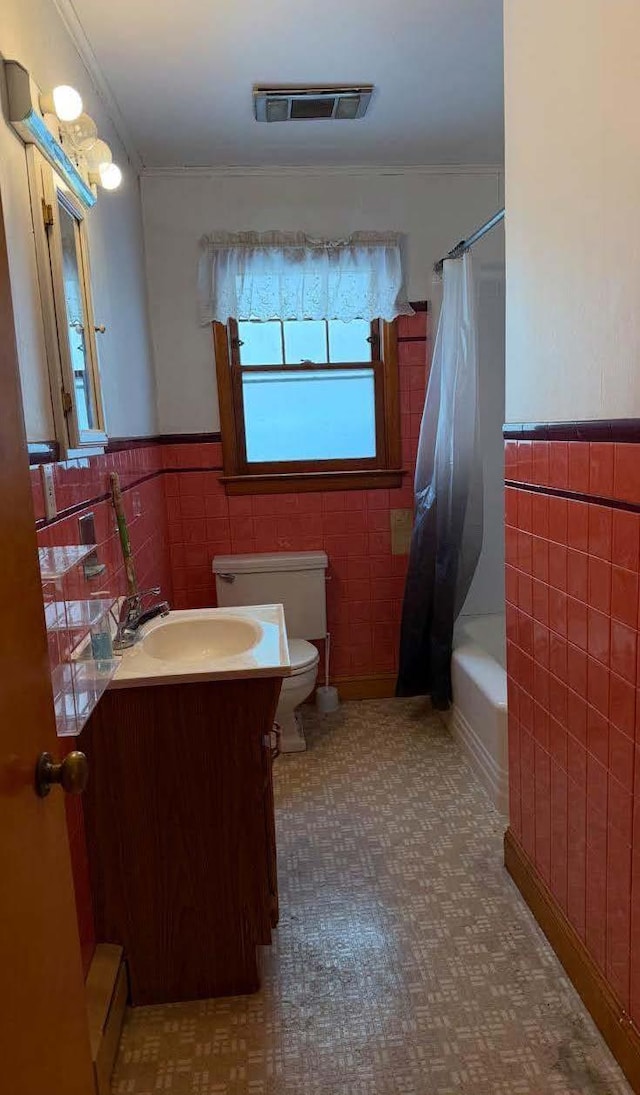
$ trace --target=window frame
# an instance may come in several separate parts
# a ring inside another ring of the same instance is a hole
[[[86,212],[76,197],[34,147],[26,150],[28,163],[38,278],[42,307],[45,341],[54,424],[62,458],[103,452],[108,442],[102,395],[92,294]],[[67,312],[64,286],[59,201],[76,223],[76,251],[80,278],[85,327],[84,332],[85,360],[90,379],[91,410],[95,428],[80,428],[73,364],[69,347]]]
[[[212,323],[220,412],[224,470],[223,483],[228,494],[286,493],[300,491],[366,489],[398,487],[402,485],[401,449],[396,322],[377,320],[372,323],[372,361],[347,363],[241,366],[239,359],[238,327],[235,319],[226,324]],[[247,462],[242,383],[243,373],[283,370],[295,372],[315,371],[319,368],[340,371],[368,368],[373,369],[376,431],[376,455],[372,458],[257,463]]]

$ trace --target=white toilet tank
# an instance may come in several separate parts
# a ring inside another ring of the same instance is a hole
[[[216,579],[217,601],[219,607],[267,604],[283,604],[288,634],[291,638],[310,639],[323,639],[327,632],[326,610],[326,573],[328,558],[325,552],[313,551],[214,556],[212,569]]]

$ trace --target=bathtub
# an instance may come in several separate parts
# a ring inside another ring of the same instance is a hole
[[[497,809],[504,815],[508,815],[508,774],[507,695],[505,620],[503,613],[490,615],[460,617],[455,627],[452,672],[453,705],[448,715],[449,726]]]

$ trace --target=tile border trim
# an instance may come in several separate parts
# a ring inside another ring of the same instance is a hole
[[[600,496],[577,492],[566,489],[558,488],[509,479],[505,479],[504,484],[506,488],[525,491],[530,493],[543,494],[566,499],[573,501],[587,503],[640,514],[640,503],[634,503],[614,498]]]
[[[587,442],[640,443],[640,418],[623,419],[582,420],[558,422],[505,423],[503,427],[503,436],[505,440],[513,440]]]
[[[110,492],[106,491],[85,499],[81,502],[59,510],[54,518],[42,518],[35,521],[36,532],[44,529],[100,503],[107,501],[111,498]],[[122,485],[122,492],[124,493],[150,480],[160,477],[165,473],[164,468],[141,475],[136,479]]]
[[[150,480],[170,474],[175,474],[205,472],[214,472],[221,475],[223,470],[221,466],[197,466],[195,467],[165,467],[142,475],[122,485],[121,489],[124,493]],[[110,499],[111,495],[108,491],[86,498],[81,502],[59,510],[54,518],[50,519],[44,518],[38,519],[35,524],[37,531],[57,523],[86,509]]]
[[[158,434],[147,437],[114,437],[108,441],[105,451],[110,453],[133,449],[156,446],[166,444],[170,445],[175,444],[183,445],[192,444],[205,444],[221,442],[221,435],[220,431],[178,434]]]
[[[210,432],[175,434],[159,434],[141,437],[114,437],[108,440],[104,448],[105,455],[126,451],[162,445],[179,445],[221,443],[221,435],[219,431]],[[55,440],[28,442],[29,463],[31,467],[44,463],[61,463],[59,443]],[[82,453],[71,458],[76,459],[82,458]]]

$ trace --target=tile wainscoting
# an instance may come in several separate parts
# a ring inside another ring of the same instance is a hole
[[[390,510],[413,508],[412,480],[429,363],[428,312],[422,311],[398,321],[403,464],[408,474],[401,489],[227,497],[222,482],[222,448],[216,435],[176,436],[113,442],[105,455],[54,463],[53,471],[58,517],[46,521],[38,454],[33,452],[32,491],[40,547],[79,543],[78,519],[88,512],[94,513],[99,560],[106,568],[83,594],[123,595],[126,587],[119,542],[109,494],[109,472],[119,472],[140,588],[159,586],[174,608],[197,608],[215,605],[215,584],[210,563],[215,553],[325,549],[329,557],[328,625],[332,635],[332,679],[342,684],[346,695],[353,694],[354,683],[367,677],[372,694],[391,694],[395,682],[399,630],[407,557],[391,554]],[[91,963],[95,942],[81,802],[73,799],[67,806],[79,923],[85,971]]]
[[[621,1018],[640,1028],[640,714],[640,648],[638,642],[640,563],[640,424],[629,422],[505,427],[507,641],[509,705],[510,832],[585,947],[619,1005]]]

